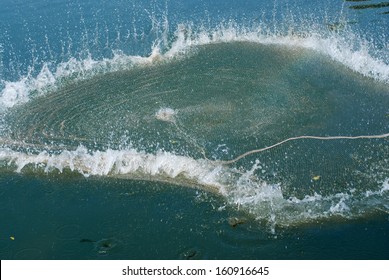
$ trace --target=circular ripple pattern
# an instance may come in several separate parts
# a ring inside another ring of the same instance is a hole
[[[94,167],[101,167],[100,175],[121,175],[138,179],[167,181],[197,186],[216,186],[231,204],[242,206],[255,216],[272,224],[289,224],[294,220],[311,220],[333,216],[359,215],[377,207],[375,194],[380,197],[378,207],[385,201],[385,186],[387,178],[388,139],[354,138],[359,135],[383,135],[389,131],[389,89],[387,85],[362,76],[318,53],[302,48],[244,42],[232,42],[197,46],[185,55],[139,65],[131,69],[106,74],[68,84],[53,92],[33,98],[30,102],[9,109],[5,117],[7,128],[2,140],[3,146],[19,152],[11,162],[22,165],[24,159],[36,167],[51,165],[51,170],[69,168],[90,176]],[[272,149],[264,150],[259,153],[244,153],[273,145]],[[123,174],[117,171],[120,167],[133,173]],[[225,168],[222,161],[234,164]],[[134,149],[124,155],[119,152]],[[349,138],[336,138],[341,135]],[[327,142],[329,136],[335,137]]]

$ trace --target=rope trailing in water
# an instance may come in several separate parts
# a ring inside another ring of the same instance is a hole
[[[366,139],[380,139],[389,137],[389,133],[385,133],[387,134],[375,135],[371,135],[349,136],[302,136],[292,137],[279,142],[270,146],[265,147],[260,149],[256,149],[246,152],[231,160],[225,161],[217,161],[220,163],[226,165],[232,164],[250,155],[263,152],[271,149],[281,145],[287,142],[302,139],[328,140],[336,140],[343,139],[347,140]]]

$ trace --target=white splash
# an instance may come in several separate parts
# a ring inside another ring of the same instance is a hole
[[[73,82],[90,78],[96,75],[101,74],[130,69],[135,66],[146,66],[158,61],[159,54],[159,50],[156,48],[149,57],[145,57],[126,55],[119,51],[115,51],[112,59],[95,60],[90,56],[83,60],[78,60],[72,57],[69,61],[61,63],[52,71],[48,64],[44,64],[39,74],[35,77],[30,73],[23,77],[19,80],[14,82],[6,81],[0,95],[0,108],[10,108],[16,105],[25,103],[29,101],[32,95],[42,95],[59,88],[65,80],[71,78]]]
[[[266,222],[272,232],[275,232],[277,226],[286,227],[333,217],[352,218],[364,215],[369,211],[379,208],[388,207],[382,201],[389,193],[389,179],[382,183],[382,187],[375,191],[368,192],[364,195],[358,196],[354,194],[355,190],[346,190],[342,193],[330,194],[325,196],[317,193],[307,195],[301,199],[293,196],[285,197],[282,184],[271,184],[254,174],[262,167],[258,161],[254,164],[250,170],[245,171],[225,166],[209,160],[193,158],[162,151],[153,154],[133,149],[120,150],[90,151],[82,145],[74,150],[65,150],[56,154],[45,151],[38,153],[14,151],[8,148],[0,148],[0,166],[19,172],[37,169],[48,173],[69,170],[80,173],[86,177],[92,176],[117,177],[127,179],[137,179],[163,181],[183,186],[193,186],[217,193],[224,197],[229,204],[249,213],[259,220]]]
[[[49,153],[48,151],[43,151],[37,154],[19,152],[6,148],[0,148],[0,162],[6,163],[9,166],[15,166],[15,172],[22,172],[26,167],[31,167],[42,169],[46,172],[51,172],[55,170],[62,172],[66,169],[80,173],[87,177],[92,175],[97,176],[139,175],[145,177],[150,176],[173,179],[183,178],[195,182],[199,185],[207,186],[211,189],[220,193],[224,192],[223,185],[218,182],[217,178],[222,171],[221,166],[216,166],[209,161],[200,159],[196,160],[192,158],[173,154],[168,152],[160,151],[155,154],[151,154],[143,152],[139,152],[133,149],[122,150],[88,151],[84,146],[80,146],[75,150],[71,151],[65,150],[58,154]]]
[[[176,111],[171,108],[162,108],[158,110],[155,115],[156,119],[167,122],[171,122],[174,123],[175,121],[175,116],[177,113]]]
[[[54,70],[45,63],[39,74],[35,77],[30,74],[21,78],[17,81],[3,81],[4,86],[0,95],[0,107],[10,108],[17,104],[28,102],[32,93],[44,94],[60,86],[63,80],[69,78],[77,80],[87,79],[96,75],[139,67],[152,65],[162,62],[167,62],[171,59],[182,58],[191,53],[194,47],[210,44],[237,42],[250,42],[260,44],[271,44],[294,48],[300,48],[313,50],[325,55],[354,71],[382,82],[389,83],[389,65],[383,60],[371,54],[372,44],[365,41],[349,31],[348,37],[353,38],[349,40],[336,33],[321,32],[317,26],[313,26],[310,32],[289,32],[285,34],[269,31],[266,27],[259,25],[248,27],[240,27],[236,24],[230,23],[226,25],[221,24],[217,28],[208,29],[201,27],[196,29],[190,24],[179,24],[175,33],[175,40],[171,43],[169,48],[162,53],[158,42],[167,41],[166,37],[156,41],[151,48],[151,54],[147,57],[127,55],[120,51],[113,51],[113,57],[100,60],[95,60],[90,56],[82,60],[73,58],[56,66]]]

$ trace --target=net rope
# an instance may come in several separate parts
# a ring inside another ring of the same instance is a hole
[[[370,135],[348,136],[311,136],[307,135],[299,136],[288,138],[272,145],[262,148],[251,150],[244,153],[231,160],[225,160],[227,161],[219,160],[218,162],[222,164],[227,165],[235,163],[244,158],[250,155],[263,152],[274,148],[288,142],[303,139],[326,140],[346,140],[369,139],[378,139],[387,138],[389,137],[389,133],[385,133],[387,134],[374,135]]]

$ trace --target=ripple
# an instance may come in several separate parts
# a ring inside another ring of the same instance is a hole
[[[3,255],[3,256],[7,254],[4,253],[7,253],[9,251],[10,245],[10,240],[6,238],[0,238],[0,256]]]
[[[57,239],[62,240],[71,240],[79,238],[79,237],[81,234],[81,228],[79,225],[75,224],[68,224],[70,225],[66,225],[59,227],[56,231],[56,235]]]
[[[118,240],[114,238],[106,238],[95,242],[95,249],[99,255],[105,256],[111,254],[112,252],[117,250],[120,249],[121,242]]]
[[[15,254],[15,259],[24,260],[32,260],[43,259],[43,255],[41,250],[38,248],[26,248],[19,251]]]

